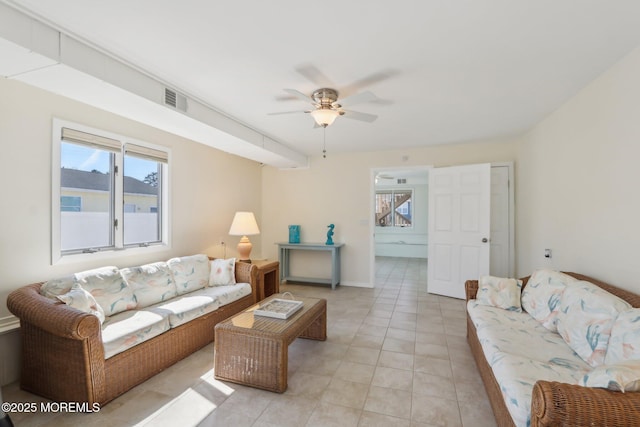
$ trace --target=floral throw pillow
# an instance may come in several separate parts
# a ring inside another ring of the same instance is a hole
[[[180,295],[198,290],[203,288],[207,285],[210,273],[209,266],[210,266],[208,256],[204,254],[195,255],[173,258],[167,261],[167,264],[171,270],[175,283],[178,295]]]
[[[557,318],[560,301],[563,293],[567,286],[577,282],[577,279],[561,272],[545,269],[535,271],[529,279],[525,288],[522,292],[522,298],[521,303],[523,309],[550,331],[557,332]]]
[[[120,312],[137,308],[137,302],[132,289],[127,284],[120,272],[116,267],[110,266],[82,272],[75,275],[78,284],[84,289],[90,292],[97,302],[103,309],[106,316],[111,316]]]
[[[511,311],[521,312],[520,298],[521,294],[522,281],[511,278],[502,278],[491,276],[482,276],[479,280],[479,286],[476,298],[478,303],[481,304],[500,308]]]
[[[231,258],[229,259],[216,259],[211,262],[211,271],[209,281],[209,286],[216,286],[236,284],[235,277],[235,266],[236,258]]]
[[[127,283],[132,288],[138,304],[138,308],[146,307],[160,302],[169,300],[177,295],[177,289],[171,271],[166,262],[157,262],[140,266],[120,269],[120,271]]]
[[[69,292],[75,283],[76,280],[74,275],[64,277],[50,280],[46,282],[42,285],[40,290],[40,294],[46,297],[54,299],[58,296]]]
[[[630,360],[611,365],[602,365],[594,369],[583,377],[579,384],[588,387],[605,388],[616,391],[627,392],[631,391],[634,392],[640,391],[640,360]]]
[[[104,311],[100,305],[96,301],[92,294],[85,290],[79,285],[75,283],[67,294],[59,295],[58,294],[57,299],[69,306],[77,309],[83,312],[95,315],[99,320],[101,324],[105,321],[105,316]]]
[[[640,360],[640,308],[634,308],[619,314],[613,325],[604,363],[608,365],[631,360]]]
[[[627,311],[631,308],[630,304],[614,295],[589,282],[580,281],[566,288],[561,299],[557,325],[559,333],[567,344],[584,360],[593,367],[598,366],[604,363],[612,327],[619,313]]]

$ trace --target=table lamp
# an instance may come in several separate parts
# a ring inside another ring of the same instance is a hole
[[[251,263],[250,257],[250,253],[252,249],[252,245],[247,235],[256,235],[260,233],[255,217],[253,212],[236,212],[232,223],[229,232],[230,235],[238,236],[242,236],[238,245],[237,249],[240,258],[239,261],[244,262]]]

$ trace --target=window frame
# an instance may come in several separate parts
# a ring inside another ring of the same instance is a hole
[[[167,147],[156,145],[111,132],[60,119],[54,117],[52,125],[52,149],[51,246],[51,265],[80,262],[87,260],[106,259],[116,256],[142,254],[170,249],[170,220],[171,216],[169,188],[170,176],[171,150]],[[70,129],[120,141],[120,151],[115,153],[115,166],[119,169],[115,177],[115,199],[113,203],[113,218],[118,224],[113,231],[114,240],[111,246],[88,252],[91,248],[63,251],[61,247],[61,172],[61,153],[62,131],[63,127]],[[130,245],[124,245],[124,157],[127,144],[138,146],[161,152],[166,154],[166,163],[161,163],[161,175],[159,184],[160,210],[158,222],[160,241]]]

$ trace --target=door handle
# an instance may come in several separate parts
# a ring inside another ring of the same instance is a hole
[[[487,243],[489,241],[486,237],[482,239],[482,243]]]

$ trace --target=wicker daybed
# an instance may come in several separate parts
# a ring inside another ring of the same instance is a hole
[[[10,294],[7,301],[8,308],[20,319],[22,343],[21,388],[32,393],[60,402],[87,402],[90,408],[94,403],[103,405],[196,351],[214,340],[214,328],[217,323],[252,305],[256,300],[257,268],[252,264],[237,262],[235,266],[236,281],[251,284],[252,293],[145,341],[107,359],[102,341],[100,321],[95,315],[82,312],[40,294],[41,283],[32,284],[18,289]]]
[[[621,392],[557,382],[539,380],[534,385],[531,404],[531,426],[640,426],[640,392]],[[485,356],[477,335],[475,327],[467,312],[467,339],[484,383],[498,426],[515,426],[505,403],[501,389]],[[623,299],[636,308],[640,306],[640,296],[630,292],[577,273],[565,273],[579,280],[588,281]],[[475,299],[478,289],[478,280],[470,280],[465,283],[467,301]],[[530,276],[522,279],[524,289]]]

